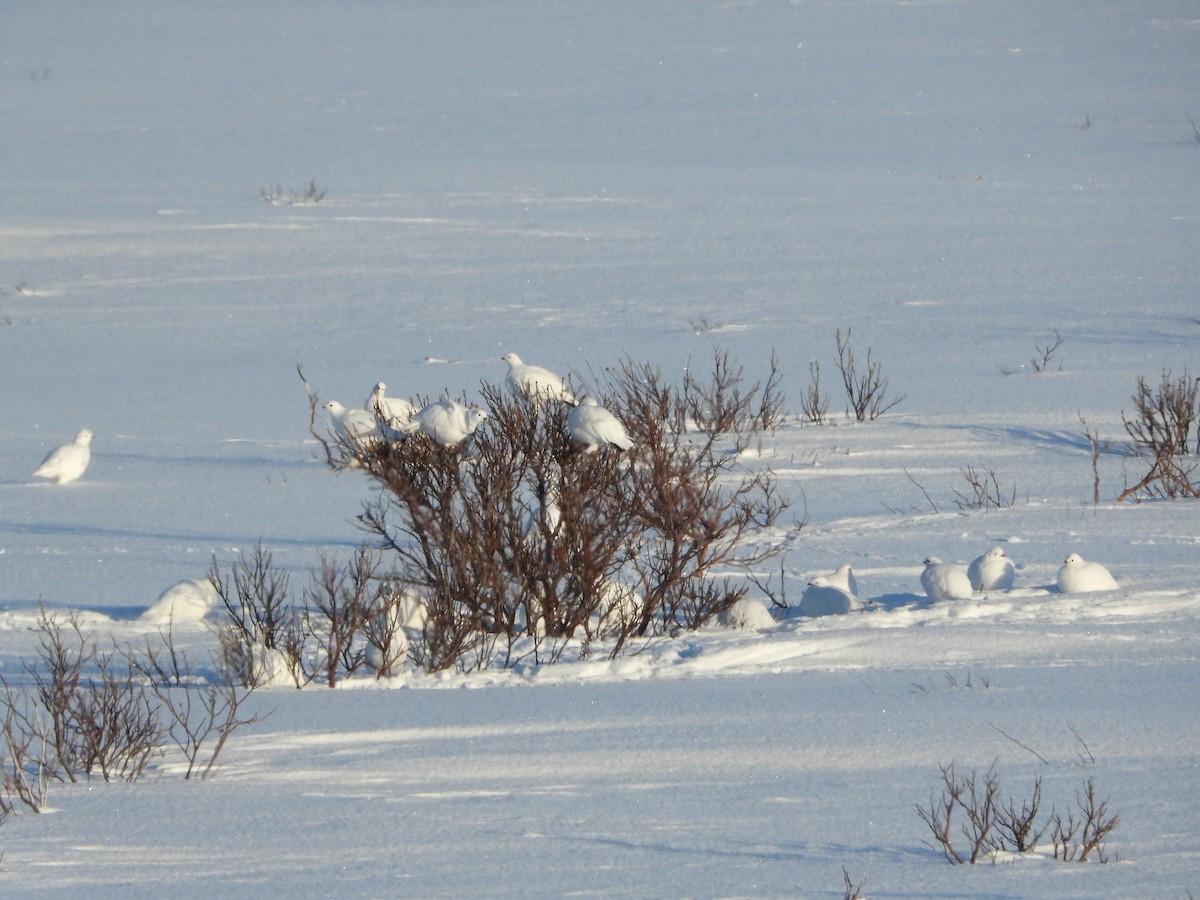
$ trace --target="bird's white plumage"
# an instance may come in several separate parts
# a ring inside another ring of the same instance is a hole
[[[324,405],[330,416],[335,433],[346,442],[360,445],[368,443],[379,436],[378,422],[373,414],[361,408],[348,408],[336,400],[331,400]]]
[[[864,605],[860,598],[825,576],[816,576],[807,586],[797,609],[800,615],[813,617],[843,614],[862,610]]]
[[[408,430],[406,426],[410,423],[417,407],[407,398],[391,397],[386,396],[386,384],[381,381],[376,384],[365,403],[365,411],[377,415],[390,431],[393,437],[399,436]]]
[[[945,563],[936,557],[930,557],[925,560],[925,568],[921,574],[921,582],[927,596],[933,601],[949,601],[969,599],[974,592],[966,572],[957,566]]]
[[[1099,563],[1086,561],[1077,553],[1072,552],[1066,559],[1057,574],[1057,585],[1061,593],[1076,593],[1111,590],[1119,588],[1118,584],[1106,567]]]
[[[775,627],[777,623],[766,606],[759,598],[743,596],[721,614],[720,621],[727,627],[752,631],[759,631]]]
[[[94,434],[86,428],[79,431],[72,443],[62,445],[51,451],[33,473],[34,476],[49,479],[58,484],[65,484],[76,480],[82,476],[90,461],[90,443]]]
[[[847,592],[857,598],[859,595],[859,591],[857,581],[853,573],[851,565],[847,563],[843,563],[832,573],[825,577],[830,584]]]
[[[573,439],[584,446],[587,453],[594,453],[602,446],[610,444],[625,450],[630,449],[633,445],[622,422],[611,412],[591,397],[586,397],[569,412],[566,422],[566,429]]]
[[[575,398],[562,377],[551,371],[542,367],[524,363],[517,354],[511,352],[504,355],[501,359],[510,365],[506,381],[511,392],[535,404],[551,400],[573,403]]]
[[[188,622],[197,623],[202,621],[218,600],[218,595],[212,583],[208,579],[182,581],[166,589],[151,606],[139,616],[139,620],[146,623],[164,625]]]
[[[456,446],[472,434],[487,416],[486,412],[476,407],[468,407],[455,400],[445,397],[427,405],[414,415],[413,420],[421,431],[443,446]]]
[[[984,554],[973,560],[968,567],[967,574],[974,591],[979,592],[993,590],[1011,590],[1015,580],[1015,566],[1002,547],[997,546],[991,548]]]

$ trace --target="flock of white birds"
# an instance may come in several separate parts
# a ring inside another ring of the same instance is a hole
[[[487,417],[487,412],[476,406],[468,406],[446,395],[418,409],[409,399],[386,396],[386,383],[380,381],[374,387],[361,408],[348,408],[334,399],[324,405],[335,433],[347,443],[362,445],[381,439],[402,439],[421,432],[444,447],[457,446],[471,436]],[[535,405],[557,401],[572,407],[566,421],[567,432],[589,454],[609,444],[626,451],[634,445],[619,418],[590,397],[576,398],[563,377],[545,368],[525,363],[514,353],[508,353],[501,359],[510,366],[505,383],[512,393]]]
[[[1002,546],[995,546],[971,562],[965,569],[932,556],[925,560],[920,580],[925,593],[930,601],[947,603],[976,599],[991,592],[1009,591],[1014,587],[1016,568]],[[859,595],[857,583],[849,564],[844,564],[828,576],[817,576],[810,581],[797,610],[802,616],[820,616],[839,614],[864,610],[867,604]],[[1086,561],[1077,553],[1070,553],[1058,571],[1056,581],[1059,592],[1066,594],[1113,590],[1119,588],[1118,584],[1106,567],[1099,563]]]
[[[418,409],[410,399],[387,396],[385,382],[375,384],[362,408],[348,408],[334,399],[325,404],[334,432],[347,443],[361,445],[381,439],[395,440],[423,434],[444,447],[456,447],[470,437],[487,417],[487,412],[476,406],[469,406],[445,396]],[[511,351],[500,358],[510,366],[505,383],[513,394],[535,405],[554,401],[572,406],[565,423],[568,434],[588,454],[610,445],[626,451],[634,445],[620,419],[591,397],[576,398],[563,377],[543,367],[525,363]],[[994,546],[963,569],[933,556],[926,559],[919,579],[930,601],[950,602],[968,600],[988,592],[1012,590],[1016,568],[1002,547]],[[796,612],[803,616],[815,617],[860,612],[867,607],[849,563],[827,576],[816,576],[809,582]],[[92,432],[86,428],[79,431],[74,441],[52,450],[32,475],[63,485],[78,480],[89,466]],[[1078,553],[1070,553],[1057,573],[1057,589],[1063,594],[1115,590],[1119,584],[1102,564],[1085,561]],[[183,612],[177,607],[191,607],[202,616],[213,605],[213,595],[197,583],[185,582],[169,590],[146,613],[151,616]]]

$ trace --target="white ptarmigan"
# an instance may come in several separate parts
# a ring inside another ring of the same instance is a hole
[[[374,415],[366,410],[357,408],[347,408],[337,400],[331,400],[323,406],[329,412],[335,433],[347,443],[361,445],[366,444],[379,435],[378,423]]]
[[[929,557],[924,561],[925,567],[921,574],[921,582],[927,596],[933,601],[949,601],[969,599],[974,592],[967,574],[960,567],[950,564],[944,563],[937,557]]]
[[[852,593],[844,589],[825,576],[816,576],[809,583],[802,597],[798,609],[800,615],[812,617],[835,615],[861,611],[864,607],[862,600]]]
[[[574,403],[574,394],[567,388],[563,378],[550,370],[534,365],[524,363],[517,354],[510,352],[500,358],[510,366],[506,381],[510,391],[536,405],[549,400],[556,400],[568,403]]]
[[[994,546],[982,555],[973,560],[968,567],[967,574],[974,591],[979,592],[994,590],[1011,590],[1015,580],[1015,566],[1002,547]]]
[[[832,573],[824,578],[828,581],[828,583],[847,592],[857,598],[860,596],[858,585],[850,564],[843,563]]]
[[[34,476],[49,479],[58,484],[65,484],[76,480],[82,476],[90,461],[90,443],[94,434],[85,428],[78,432],[73,442],[58,447],[49,453],[37,469],[33,472]]]
[[[1101,563],[1087,562],[1077,553],[1072,552],[1066,559],[1057,574],[1057,583],[1060,593],[1078,593],[1118,589],[1119,585],[1108,570]]]
[[[418,428],[442,446],[456,446],[472,434],[488,415],[485,411],[476,407],[469,408],[457,401],[445,397],[427,405],[414,415],[413,420]]]
[[[630,449],[633,445],[622,422],[612,413],[591,397],[585,397],[568,414],[566,422],[567,433],[577,442],[584,445],[587,454],[595,453],[602,446],[610,444],[624,450]]]
[[[184,580],[166,589],[151,606],[138,617],[140,622],[163,625],[202,622],[219,598],[211,580]]]
[[[378,415],[379,419],[393,432],[393,437],[404,433],[416,410],[415,406],[408,398],[390,397],[386,396],[386,384],[381,381],[376,384],[366,400],[365,407],[367,412]]]

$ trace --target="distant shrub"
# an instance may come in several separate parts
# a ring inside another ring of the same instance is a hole
[[[1193,379],[1185,369],[1181,376],[1175,378],[1169,370],[1163,370],[1158,387],[1152,388],[1144,376],[1139,376],[1136,391],[1132,397],[1134,409],[1131,415],[1122,414],[1122,420],[1135,455],[1149,461],[1149,469],[1139,481],[1125,489],[1117,498],[1200,498],[1200,379]]]
[[[1005,508],[1013,506],[1016,500],[1017,490],[1015,483],[1010,491],[1000,487],[995,471],[990,468],[977,469],[971,466],[965,466],[960,470],[967,486],[966,492],[954,487],[955,502],[960,510],[985,510]]]
[[[889,379],[883,375],[881,366],[873,357],[873,349],[868,346],[865,371],[860,369],[854,352],[850,345],[852,330],[848,327],[844,336],[839,328],[836,335],[838,359],[837,363],[846,392],[849,405],[848,414],[852,411],[856,421],[874,420],[903,401],[904,395],[888,399]]]

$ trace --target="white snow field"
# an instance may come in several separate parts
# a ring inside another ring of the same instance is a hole
[[[622,656],[520,669],[256,691],[249,703],[270,718],[233,735],[212,781],[183,780],[180,760],[167,753],[139,783],[52,784],[45,815],[19,811],[0,824],[0,894],[16,897],[843,897],[843,868],[870,898],[1184,898],[1200,895],[1200,508],[1193,502],[1114,502],[1143,463],[1123,455],[1121,419],[1139,376],[1200,371],[1200,10],[1193,0],[725,2],[58,2],[7,4],[0,32],[0,670],[19,682],[39,607],[80,610],[96,640],[136,644],[158,627],[137,619],[166,589],[262,545],[299,580],[325,552],[345,555],[364,538],[354,520],[372,489],[360,474],[331,474],[308,432],[308,402],[296,365],[322,397],[356,403],[381,379],[395,397],[477,396],[481,380],[502,385],[509,351],[568,376],[577,395],[624,356],[655,364],[673,381],[723,346],[758,380],[776,349],[792,416],[743,461],[774,468],[805,526],[764,571],[795,605],[811,577],[851,563],[868,610],[743,632],[714,626]],[[1103,864],[1054,861],[1046,851],[951,867],[916,814],[951,761],[962,772],[997,765],[1006,795],[1021,798],[1041,773],[1047,802],[1065,811],[1088,776],[1121,819]],[[1015,588],[953,603],[927,603],[918,580],[926,555],[962,566],[997,544],[1017,563]],[[879,363],[899,404],[874,422],[848,422],[834,361],[839,328]],[[78,482],[55,486],[30,476],[46,452],[85,426],[94,432],[91,464]],[[959,510],[963,466],[991,469],[1017,502],[1005,510]],[[1106,565],[1118,590],[1060,595],[1054,576],[1070,552]],[[799,414],[812,360],[820,363],[832,424],[807,425]],[[1092,459],[1082,420],[1113,446],[1100,457],[1101,503],[1092,504]],[[200,659],[216,645],[211,628],[189,622],[176,635]],[[1032,364],[1058,333],[1063,342],[1039,374]],[[313,183],[321,202],[290,203]]]

